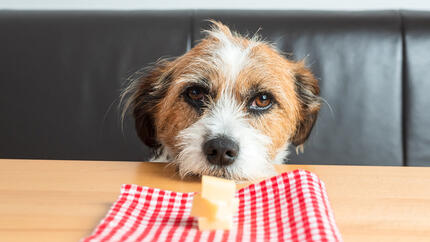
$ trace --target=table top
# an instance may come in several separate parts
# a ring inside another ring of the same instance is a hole
[[[106,213],[119,194],[121,184],[136,184],[181,192],[200,191],[199,179],[180,180],[175,174],[175,169],[162,163],[136,162],[35,160],[20,160],[0,159],[0,241],[77,241],[81,238],[90,234]],[[330,202],[334,211],[336,222],[345,241],[430,241],[430,168],[418,167],[387,167],[341,166],[279,165],[276,170],[283,172],[299,169],[304,169],[315,173],[325,182]],[[243,187],[248,184],[239,184],[238,187]]]

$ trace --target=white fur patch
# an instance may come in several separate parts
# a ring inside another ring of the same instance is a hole
[[[287,142],[281,148],[277,150],[277,153],[275,159],[273,161],[274,164],[283,164],[285,160],[289,153],[288,148],[290,144],[291,143]]]
[[[267,145],[271,142],[270,138],[266,136],[259,131],[249,125],[249,123],[240,107],[231,96],[224,92],[218,101],[214,105],[210,112],[188,128],[180,132],[178,138],[180,141],[179,146],[181,150],[175,161],[179,168],[179,172],[181,176],[185,176],[189,174],[208,175],[222,176],[228,178],[239,180],[253,180],[274,175],[275,171],[269,160],[267,149]],[[226,136],[237,142],[239,146],[239,154],[234,163],[228,166],[220,167],[212,164],[208,162],[202,148],[204,143],[208,140],[222,135]]]
[[[222,70],[228,82],[234,82],[241,71],[248,65],[250,61],[249,54],[252,49],[257,45],[257,42],[250,40],[250,44],[246,47],[242,46],[238,43],[234,42],[229,36],[226,36],[224,32],[220,31],[212,31],[209,32],[211,36],[219,40],[219,45],[214,51],[214,56],[217,60],[215,61],[220,71]]]
[[[248,52],[246,48],[245,50],[238,46],[230,42],[223,43],[223,44],[216,52],[217,57],[222,61],[222,67],[219,68],[224,72],[226,77],[230,82],[234,82],[240,72],[246,65],[248,61]]]

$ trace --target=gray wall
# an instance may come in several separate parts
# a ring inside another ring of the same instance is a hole
[[[110,10],[149,9],[281,9],[326,10],[367,10],[392,9],[430,10],[430,0],[411,0],[407,1],[401,0],[363,0],[359,1],[347,0],[304,0],[300,1],[284,0],[238,0],[234,1],[230,0],[219,0],[215,1],[201,0],[126,0],[120,1],[116,0],[0,0],[0,9],[43,9],[47,10],[52,9],[60,9],[69,10],[73,9],[86,10],[106,9]]]

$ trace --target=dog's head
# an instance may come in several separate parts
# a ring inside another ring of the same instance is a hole
[[[302,145],[309,135],[317,116],[320,107],[318,82],[302,62],[293,62],[284,58],[270,45],[255,38],[245,38],[231,32],[229,28],[217,22],[213,22],[213,26],[204,39],[187,53],[171,61],[164,60],[155,65],[147,74],[136,79],[125,89],[123,95],[128,97],[125,106],[133,111],[137,132],[142,141],[150,147],[163,152],[178,166],[180,174],[184,176],[190,174],[220,176],[235,179],[253,179],[271,175],[274,171],[271,163],[281,163],[287,154],[288,145],[293,144],[297,146]]]

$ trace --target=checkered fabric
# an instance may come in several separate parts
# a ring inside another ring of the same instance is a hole
[[[106,216],[96,228],[91,236],[83,239],[84,242],[91,241],[343,241],[336,225],[323,182],[313,173],[301,170],[297,170],[276,176],[240,190],[235,194],[239,199],[239,208],[234,217],[234,228],[229,231],[218,230],[214,231],[198,231],[197,218],[189,216],[194,193],[180,193],[133,185],[123,185],[119,198],[113,205]]]

